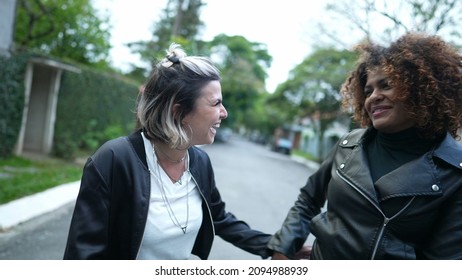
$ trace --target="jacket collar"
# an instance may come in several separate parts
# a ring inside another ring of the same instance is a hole
[[[128,138],[134,149],[137,155],[142,162],[146,168],[148,168],[147,161],[146,157],[144,143],[141,134],[141,130],[138,130],[128,136]]]
[[[459,169],[462,169],[462,143],[457,143],[455,139],[448,133],[441,143],[438,145],[434,151],[433,156],[437,157],[451,165]]]
[[[134,132],[128,136],[128,138],[134,149],[137,155],[142,162],[146,168],[148,168],[143,139],[141,135],[142,130],[141,129]],[[197,175],[196,168],[195,169],[197,158],[197,153],[194,148],[195,147],[192,147],[188,149],[189,154],[190,168],[190,169],[193,174],[193,175]]]
[[[441,195],[441,189],[436,189],[432,188],[433,184],[438,184],[438,177],[432,161],[432,157],[436,157],[444,161],[458,169],[462,169],[462,145],[458,144],[450,134],[447,134],[444,139],[431,150],[421,157],[412,162],[406,164],[379,179],[375,184],[381,193],[381,200],[398,196],[433,195]],[[372,128],[355,130],[350,133],[340,141],[339,146],[348,150],[351,149],[355,156],[350,155],[346,157],[340,166],[339,172],[365,194],[370,197],[372,201],[376,201],[377,197],[375,188],[370,176],[366,158],[361,146],[368,141],[375,135],[376,130]],[[406,188],[410,181],[421,182],[423,184],[414,184],[412,189]],[[415,174],[415,168],[428,171],[419,174]]]
[[[462,142],[457,142],[448,132],[443,140],[437,144],[431,153],[432,157],[436,157],[457,168],[462,170]],[[345,147],[349,146],[353,147],[367,142],[372,137],[376,134],[376,130],[372,128],[365,129],[359,129],[352,132],[340,145]]]

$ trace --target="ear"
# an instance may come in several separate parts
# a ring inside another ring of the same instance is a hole
[[[179,113],[180,109],[180,107],[181,109],[180,104],[176,103],[175,105],[174,103],[172,110],[174,115],[180,114]]]

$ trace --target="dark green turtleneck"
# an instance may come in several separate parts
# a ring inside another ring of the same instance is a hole
[[[366,149],[373,182],[376,182],[379,178],[406,163],[419,157],[431,149],[435,142],[433,141],[425,140],[419,137],[415,128],[411,128],[397,133],[388,134],[377,131],[376,135],[367,146]]]

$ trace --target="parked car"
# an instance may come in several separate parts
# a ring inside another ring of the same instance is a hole
[[[280,138],[276,139],[273,146],[273,150],[277,152],[280,152],[285,154],[290,155],[292,150],[292,142],[290,139],[286,138]]]

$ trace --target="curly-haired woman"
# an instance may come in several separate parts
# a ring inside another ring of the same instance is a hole
[[[345,108],[353,110],[355,120],[364,127],[353,131],[341,139],[317,172],[310,176],[281,228],[270,241],[269,246],[274,252],[273,259],[293,258],[311,232],[316,238],[310,253],[310,259],[462,259],[462,145],[457,142],[462,124],[462,56],[457,50],[436,36],[428,36],[424,34],[408,33],[387,47],[366,43],[357,47],[361,55],[356,68],[346,80],[341,89]],[[321,213],[321,208],[328,201],[326,212]]]

